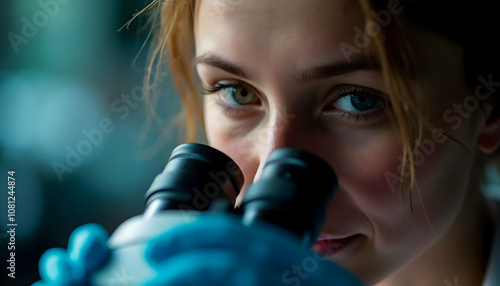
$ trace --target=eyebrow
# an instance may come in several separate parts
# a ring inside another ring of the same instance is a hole
[[[230,62],[225,60],[218,56],[210,53],[206,53],[202,55],[195,58],[193,63],[195,67],[198,64],[205,64],[210,66],[215,67],[232,74],[246,79],[251,79],[247,73],[243,69],[238,67],[234,64]]]
[[[305,70],[299,72],[295,78],[295,81],[299,84],[304,84],[328,78],[361,70],[379,70],[379,67],[375,65],[375,61],[364,56],[352,57],[350,63],[342,62],[324,65]],[[206,53],[195,58],[193,63],[194,67],[198,64],[205,64],[217,68],[234,75],[251,81],[251,76],[242,68],[212,53]]]

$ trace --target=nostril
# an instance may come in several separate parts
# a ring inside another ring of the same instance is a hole
[[[267,155],[262,162],[261,160],[261,162],[257,170],[255,173],[253,180],[254,181],[246,181],[240,191],[240,192],[236,198],[235,203],[235,208],[239,208],[248,188],[249,185],[254,183],[259,180],[259,179],[261,176],[263,168],[267,158]]]

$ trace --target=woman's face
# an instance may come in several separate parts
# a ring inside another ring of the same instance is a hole
[[[398,177],[401,173],[402,143],[398,132],[382,107],[389,91],[378,68],[368,65],[369,55],[363,53],[363,25],[351,1],[334,0],[286,1],[201,0],[197,2],[195,20],[196,68],[204,87],[214,92],[204,97],[206,132],[210,144],[233,158],[243,171],[246,181],[238,202],[251,182],[257,179],[269,154],[277,148],[292,147],[312,152],[328,162],[338,177],[339,188],[328,209],[327,222],[323,230],[323,245],[328,244],[325,255],[354,273],[368,284],[374,284],[429,249],[447,233],[461,209],[469,182],[472,160],[464,149],[431,133],[423,136],[427,145],[421,151],[416,170],[418,189],[413,190],[413,214],[410,208],[409,197],[404,194],[401,201]],[[431,121],[446,131],[470,150],[474,150],[478,130],[477,111],[462,119],[459,128],[443,119],[443,114],[467,95],[462,73],[460,49],[443,38],[413,27],[410,40],[422,72],[420,80],[411,82],[420,97],[428,98],[431,103]],[[404,11],[404,6],[400,5],[387,10],[389,14]]]

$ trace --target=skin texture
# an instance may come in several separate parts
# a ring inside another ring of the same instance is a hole
[[[369,66],[360,69],[352,62],[348,66],[340,43],[355,45],[355,26],[364,29],[353,7],[348,6],[348,1],[317,0],[259,1],[210,0],[197,2],[195,13],[196,68],[203,86],[210,90],[218,82],[244,83],[245,92],[256,93],[250,104],[228,108],[228,98],[215,93],[204,96],[206,133],[210,144],[233,158],[243,171],[246,181],[237,203],[244,195],[245,189],[253,180],[257,180],[267,157],[273,150],[284,147],[293,147],[314,153],[328,162],[338,176],[339,189],[328,210],[327,222],[322,233],[343,237],[359,235],[352,243],[330,258],[356,275],[369,285],[443,285],[443,281],[458,279],[460,285],[480,285],[488,257],[490,220],[484,200],[477,190],[477,183],[472,177],[476,150],[490,152],[498,147],[498,126],[496,122],[487,124],[483,114],[477,109],[455,129],[443,119],[443,113],[472,93],[464,78],[461,48],[443,37],[409,24],[410,38],[421,73],[412,83],[418,96],[430,102],[430,121],[461,143],[463,147],[449,141],[436,140],[429,131],[423,135],[435,145],[417,166],[417,187],[413,191],[412,212],[407,191],[402,196],[385,180],[387,172],[397,173],[403,148],[399,133],[381,107],[368,111],[349,111],[349,101],[340,100],[342,88],[365,87],[383,98],[389,91],[379,70]],[[306,83],[296,81],[301,71],[331,63],[347,66],[340,74]],[[245,70],[234,74],[215,66],[210,54]],[[366,58],[358,54],[360,61]]]

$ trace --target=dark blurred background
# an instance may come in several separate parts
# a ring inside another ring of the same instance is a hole
[[[171,151],[180,141],[174,137],[158,143],[162,133],[161,125],[154,125],[148,130],[145,126],[147,115],[143,82],[149,41],[145,42],[149,31],[146,16],[137,18],[128,29],[118,30],[149,2],[144,0],[7,0],[0,3],[0,175],[0,238],[1,270],[0,285],[29,285],[39,279],[37,265],[42,252],[53,247],[66,247],[71,230],[85,223],[94,222],[104,225],[110,233],[123,221],[143,211],[143,196],[156,174],[162,171]],[[16,189],[16,279],[7,278],[8,240],[7,173],[15,169]],[[169,95],[167,100],[159,101],[157,111],[164,120],[175,116],[180,107],[168,73],[156,76],[160,93]]]

